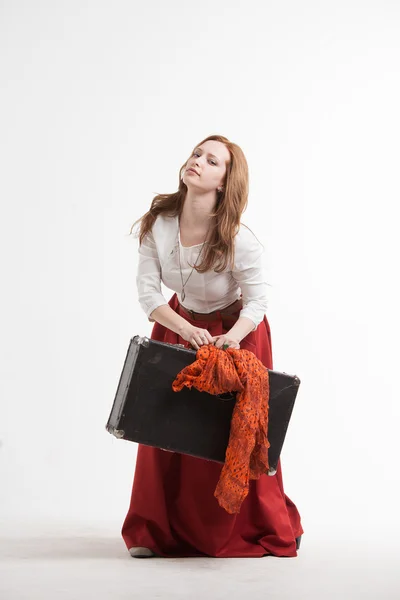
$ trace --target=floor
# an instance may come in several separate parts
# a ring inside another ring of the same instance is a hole
[[[78,600],[82,599],[105,600],[130,600],[138,598],[157,599],[206,599],[230,600],[246,598],[253,600],[292,600],[296,599],[341,600],[400,600],[400,563],[395,537],[392,542],[393,546],[382,551],[370,546],[367,540],[354,541],[347,539],[345,544],[339,539],[321,541],[314,536],[303,536],[297,558],[225,559],[202,558],[174,559],[132,559],[117,532],[100,535],[94,531],[69,535],[64,531],[58,535],[30,536],[20,540],[14,535],[0,539],[0,600]]]

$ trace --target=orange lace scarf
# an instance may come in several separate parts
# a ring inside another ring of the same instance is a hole
[[[270,445],[267,438],[269,398],[269,381],[268,370],[252,352],[244,349],[217,349],[213,344],[201,346],[196,355],[196,361],[180,371],[172,384],[173,391],[179,392],[185,386],[189,388],[194,387],[200,391],[204,391],[214,395],[229,392],[237,392],[236,401],[232,416],[229,441],[226,452],[225,462],[214,494],[220,505],[230,514],[239,513],[241,505],[248,493],[249,479],[257,479],[269,470],[268,449]]]

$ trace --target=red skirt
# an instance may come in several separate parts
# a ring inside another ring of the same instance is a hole
[[[297,557],[295,538],[303,534],[300,516],[295,505],[284,492],[280,459],[277,465],[277,472],[274,476],[263,475],[257,480],[250,480],[249,492],[242,504],[239,514],[229,514],[219,505],[214,493],[222,468],[222,464],[178,453],[174,453],[139,444],[129,511],[122,526],[122,536],[128,549],[139,546],[149,548],[161,557],[191,557],[200,556],[223,557],[260,557],[267,555],[282,557]],[[263,321],[241,341],[240,347],[252,351],[267,368],[273,369],[270,326],[265,315]],[[206,321],[187,320],[194,325],[208,330],[213,336],[225,333],[232,327],[234,320],[226,323],[220,315],[217,319]],[[168,343],[189,345],[178,335],[155,321],[150,338]],[[169,301],[170,307],[180,315],[180,306],[175,293]]]

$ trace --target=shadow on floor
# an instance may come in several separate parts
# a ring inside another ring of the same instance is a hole
[[[5,538],[0,539],[0,559],[56,559],[75,559],[80,558],[91,559],[118,559],[126,557],[131,558],[122,539],[107,537],[82,537],[76,536],[72,537],[47,537],[33,537],[25,539]]]

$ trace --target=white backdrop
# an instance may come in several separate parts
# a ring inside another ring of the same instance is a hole
[[[299,508],[306,536],[367,538],[375,545],[399,534],[398,401],[397,367],[399,331],[398,236],[400,104],[400,4],[389,0],[308,2],[208,1],[87,1],[25,2],[16,0],[0,3],[1,84],[1,292],[0,525],[16,533],[56,526],[108,529],[118,535],[129,504],[137,445],[113,438],[105,429],[130,337],[151,334],[151,326],[138,304],[136,288],[137,240],[128,234],[132,223],[147,211],[154,194],[176,191],[180,167],[196,143],[213,133],[223,134],[243,148],[250,167],[250,198],[243,219],[267,248],[270,289],[268,318],[272,333],[274,368],[300,376],[301,384],[281,458],[285,491]],[[164,288],[167,300],[174,293]]]

